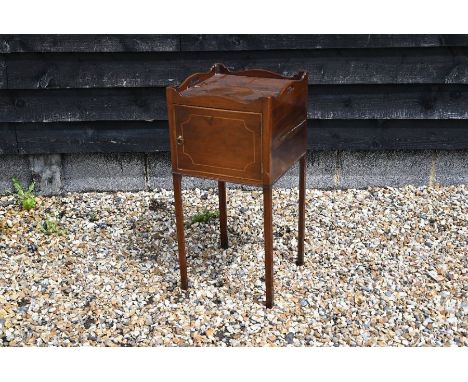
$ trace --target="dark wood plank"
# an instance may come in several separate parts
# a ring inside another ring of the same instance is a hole
[[[464,85],[353,85],[328,86],[317,85],[309,87],[309,94],[308,117],[312,119],[468,119],[468,86]]]
[[[93,53],[85,54],[81,53],[69,54],[26,54],[12,54],[7,56],[9,85],[9,89],[74,88],[132,87],[161,87],[181,81],[193,71],[208,70],[213,63],[212,61],[202,60],[198,62],[184,62],[185,58],[179,54],[159,53],[117,53],[97,54]]]
[[[176,35],[43,35],[30,35],[0,35],[0,53],[27,52],[131,52],[179,51],[180,47],[180,37]]]
[[[124,121],[117,122],[101,121],[102,122],[34,123],[0,124],[0,154],[14,153],[18,152],[23,154],[64,153],[95,152],[103,153],[116,152],[152,152],[169,150],[169,141],[167,121],[144,122]],[[410,150],[429,149],[468,149],[468,121],[460,120],[308,120],[308,148],[315,150],[391,150],[406,149]],[[15,128],[18,142],[16,145]]]
[[[117,121],[121,120],[144,121],[163,120],[167,118],[165,101],[164,88],[123,88],[121,89],[75,89],[53,90],[16,90],[0,91],[0,122],[68,122],[91,121]]]
[[[127,121],[103,122],[37,123],[27,123],[15,124],[18,143],[18,151],[22,154],[63,153],[96,152],[104,153],[111,152],[146,152],[167,151],[169,139],[167,131],[167,121],[143,122]],[[3,130],[0,124],[0,130]]]
[[[0,155],[7,154],[17,154],[18,150],[16,137],[15,130],[16,127],[12,124],[0,124]]]
[[[462,120],[310,120],[308,124],[308,148],[314,150],[397,150],[444,149],[448,150],[461,149],[468,149],[468,121]]]
[[[365,35],[281,35],[221,35],[181,35],[181,49],[184,51],[213,51],[236,50],[302,49],[352,48],[385,48],[424,47],[455,46],[468,46],[468,35]]]
[[[178,53],[86,54],[12,54],[7,56],[8,72],[8,88],[13,89],[132,87],[142,87],[165,86],[178,83],[194,72],[207,71],[214,62],[221,61],[233,69],[264,68],[288,75],[304,69],[309,73],[309,84],[377,84],[422,83],[438,84],[455,83],[468,84],[468,48],[396,49],[345,49],[281,51]]]
[[[230,50],[259,50],[282,49],[316,49],[339,48],[433,47],[446,46],[468,46],[468,35],[0,35],[0,53],[27,52],[138,52],[175,51],[179,50],[192,51],[209,50],[213,51]]]
[[[468,85],[374,85],[370,86],[352,85],[329,86],[317,85],[309,87],[309,107],[308,117],[312,119],[468,119]],[[165,102],[164,88],[122,88],[118,89],[73,89],[51,90],[0,90],[0,122],[56,122],[121,120],[142,121],[164,120],[168,117]]]

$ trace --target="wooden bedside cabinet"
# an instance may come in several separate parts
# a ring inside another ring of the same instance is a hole
[[[263,187],[264,215],[266,306],[273,306],[273,241],[272,218],[272,185],[298,160],[300,164],[299,192],[298,246],[297,265],[303,265],[304,239],[306,151],[307,143],[307,93],[308,87],[307,74],[303,71],[289,78],[269,71],[257,69],[232,72],[221,64],[215,64],[209,72],[190,75],[179,87],[166,87],[172,163],[181,284],[182,289],[188,289],[181,187],[181,175],[218,179],[221,240],[221,248],[227,248],[228,244],[225,182],[239,183]]]

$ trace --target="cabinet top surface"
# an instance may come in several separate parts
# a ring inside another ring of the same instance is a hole
[[[226,74],[220,74],[218,73],[180,92],[182,96],[219,96],[234,99],[240,101],[254,101],[263,97],[278,96],[284,88],[286,88],[292,81],[288,79],[266,78]]]

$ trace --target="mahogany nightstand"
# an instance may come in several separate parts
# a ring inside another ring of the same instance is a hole
[[[226,201],[226,182],[263,186],[265,258],[266,307],[273,307],[273,242],[272,219],[272,185],[298,160],[300,164],[299,192],[298,247],[297,264],[302,266],[304,255],[305,185],[307,133],[307,93],[308,87],[307,74],[302,71],[289,78],[269,71],[256,69],[232,72],[221,64],[214,64],[209,72],[192,74],[179,87],[166,87],[175,204],[179,259],[182,290],[188,287],[181,185],[182,175],[218,179],[221,248],[228,248]]]

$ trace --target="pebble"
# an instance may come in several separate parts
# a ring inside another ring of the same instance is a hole
[[[427,275],[433,279],[433,280],[438,282],[439,280],[439,275],[433,270],[427,272]]]
[[[292,344],[294,341],[294,333],[290,332],[286,335],[286,337],[285,338],[287,343],[290,344]]]
[[[302,346],[467,346],[467,284],[468,186],[371,188],[364,190],[307,190],[305,264],[299,268],[295,264],[297,237],[297,189],[274,189],[274,241],[275,305],[271,310],[264,307],[263,224],[261,191],[248,188],[227,190],[229,246],[225,251],[219,248],[219,223],[217,218],[185,228],[190,289],[180,290],[172,190],[157,189],[153,192],[73,193],[50,197],[38,196],[35,210],[22,211],[10,194],[0,198],[0,346]],[[217,190],[184,190],[184,212],[187,223],[192,215],[207,209],[214,211],[218,208]],[[46,216],[55,216],[62,233],[48,235],[38,228]]]

